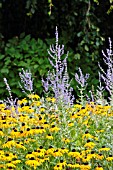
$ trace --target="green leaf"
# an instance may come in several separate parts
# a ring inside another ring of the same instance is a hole
[[[23,39],[25,36],[25,32],[24,32],[20,34],[20,39]]]
[[[87,45],[84,46],[84,47],[86,51],[89,51],[89,49]]]
[[[39,37],[38,42],[38,46],[39,44],[42,48],[43,46],[43,42]]]
[[[49,17],[51,15],[51,11],[49,11],[48,13]]]
[[[42,59],[38,59],[38,62],[40,65],[44,63],[44,60]]]
[[[4,87],[5,85],[4,81],[3,83],[2,81],[0,84],[0,87]]]
[[[83,32],[79,32],[78,34],[77,32],[77,37],[81,37],[83,34]]]
[[[35,65],[33,66],[35,70],[36,69],[40,66],[38,65]]]
[[[9,47],[11,48],[5,48],[5,53],[8,54],[13,58],[14,58],[15,48],[13,47]]]
[[[14,79],[12,82],[11,80],[9,84],[11,85],[9,86],[13,86],[17,85],[18,82],[16,80],[16,83]]]
[[[12,93],[17,94],[15,95],[20,96],[21,94],[21,90],[17,89],[12,89]]]
[[[5,56],[6,55],[0,54],[0,59],[3,59]]]
[[[24,58],[23,57],[23,55],[17,52],[15,54],[15,58],[20,59]]]
[[[22,61],[21,60],[18,64],[18,66],[23,67],[29,66],[28,65],[26,62]]]
[[[74,55],[75,60],[76,59],[80,59],[80,54],[78,53]]]
[[[10,64],[11,62],[11,60],[9,58],[7,61],[6,59],[5,66],[6,66]]]
[[[1,71],[1,73],[7,73],[8,74],[9,73],[9,69],[5,68],[2,68]]]
[[[93,79],[92,82],[93,85],[97,85],[99,82],[99,80],[97,79]]]
[[[52,1],[53,0],[48,0],[48,3],[51,3]]]
[[[31,35],[27,35],[24,40],[28,41],[26,42],[30,41],[31,37]]]

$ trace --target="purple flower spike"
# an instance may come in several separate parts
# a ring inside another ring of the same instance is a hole
[[[19,83],[20,86],[23,92],[26,93],[25,90],[29,91],[31,93],[33,91],[33,80],[32,80],[32,74],[31,73],[30,70],[26,70],[25,72],[24,69],[22,68],[23,73],[20,72],[19,74],[21,81],[23,83],[24,86],[24,89],[22,88],[22,85]],[[25,89],[25,90],[24,89]]]
[[[87,74],[84,76],[81,69],[79,68],[80,77],[76,72],[75,77],[76,81],[80,84],[78,85],[82,85],[80,86],[83,87],[83,88],[87,86],[87,79],[89,78],[89,74]]]
[[[54,69],[51,73],[49,70],[46,80],[44,81],[43,77],[42,79],[42,83],[44,87],[46,94],[51,88],[54,93],[54,97],[56,98],[58,104],[59,103],[63,103],[67,105],[72,105],[74,100],[74,96],[72,96],[72,93],[73,89],[71,88],[70,87],[69,77],[67,71],[67,62],[68,52],[64,60],[61,60],[61,56],[64,55],[64,45],[60,46],[58,43],[58,31],[56,26],[56,34],[55,32],[56,38],[56,45],[51,45],[49,50],[48,51],[48,52],[50,56],[49,60],[51,65],[52,65]]]
[[[109,40],[109,49],[106,50],[107,56],[104,52],[103,50],[102,53],[104,57],[103,59],[105,64],[107,65],[107,69],[106,73],[100,65],[99,63],[99,66],[103,74],[101,74],[101,78],[103,79],[106,86],[106,88],[110,94],[111,97],[109,97],[111,103],[112,102],[113,102],[113,58],[112,43],[110,37]],[[111,104],[113,105],[113,103]]]

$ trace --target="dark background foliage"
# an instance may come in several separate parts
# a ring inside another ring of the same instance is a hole
[[[84,74],[89,72],[90,76],[89,83],[86,93],[88,93],[92,86],[96,87],[98,83],[98,62],[100,62],[104,68],[105,66],[102,60],[102,55],[101,50],[104,49],[105,50],[108,45],[108,37],[112,37],[110,38],[113,39],[113,27],[112,22],[113,18],[113,14],[112,10],[109,15],[107,12],[110,7],[109,1],[105,1],[101,0],[98,6],[95,2],[88,0],[64,0],[60,1],[42,0],[25,0],[27,1],[19,0],[8,0],[10,1],[4,0],[0,3],[1,4],[0,13],[0,76],[0,94],[2,99],[8,95],[6,91],[4,82],[3,81],[3,77],[7,78],[12,90],[13,95],[16,96],[23,97],[18,85],[19,78],[18,74],[22,67],[26,69],[30,68],[32,72],[34,79],[34,86],[35,92],[42,96],[43,90],[41,82],[41,78],[42,76],[46,77],[47,72],[51,67],[48,61],[49,56],[47,52],[48,47],[51,43],[55,43],[55,27],[58,26],[59,36],[59,43],[65,45],[65,51],[69,51],[68,64],[68,70],[70,78],[72,81],[71,85],[74,89],[74,93],[77,99],[78,93],[76,86],[77,84],[74,78],[74,74],[78,71],[78,67],[82,68]]]

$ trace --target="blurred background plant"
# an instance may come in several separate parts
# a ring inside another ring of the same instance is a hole
[[[51,66],[49,63],[48,58],[47,45],[40,39],[36,40],[29,35],[25,36],[24,34],[21,34],[20,37],[15,37],[12,39],[8,40],[8,41],[5,45],[3,54],[0,54],[0,61],[1,59],[0,66],[1,66],[0,77],[1,81],[0,86],[0,93],[1,97],[7,95],[7,91],[6,93],[4,82],[1,80],[5,77],[7,78],[12,90],[12,94],[17,96],[19,97],[23,97],[24,95],[24,93],[22,93],[18,83],[20,80],[19,75],[19,71],[20,73],[23,67],[25,70],[29,68],[32,73],[32,77],[34,78],[34,92],[36,92],[41,95],[42,89],[41,76],[45,74],[51,67]]]

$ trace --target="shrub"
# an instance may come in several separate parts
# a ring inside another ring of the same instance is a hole
[[[23,93],[22,95],[20,88],[19,90],[19,83],[18,85],[19,80],[19,76],[17,76],[18,74],[21,70],[21,68],[27,69],[28,68],[31,70],[33,78],[34,78],[34,91],[38,93],[40,95],[42,92],[42,88],[41,79],[42,75],[45,75],[46,73],[51,67],[48,60],[47,45],[40,39],[38,39],[36,40],[29,35],[25,36],[24,34],[21,34],[20,37],[15,37],[7,42],[4,49],[2,51],[0,55],[0,76],[1,80],[0,87],[0,94],[1,98],[3,98],[8,95],[7,94],[5,88],[4,82],[3,81],[3,77],[6,77],[11,87],[12,93],[14,96],[23,97]]]

